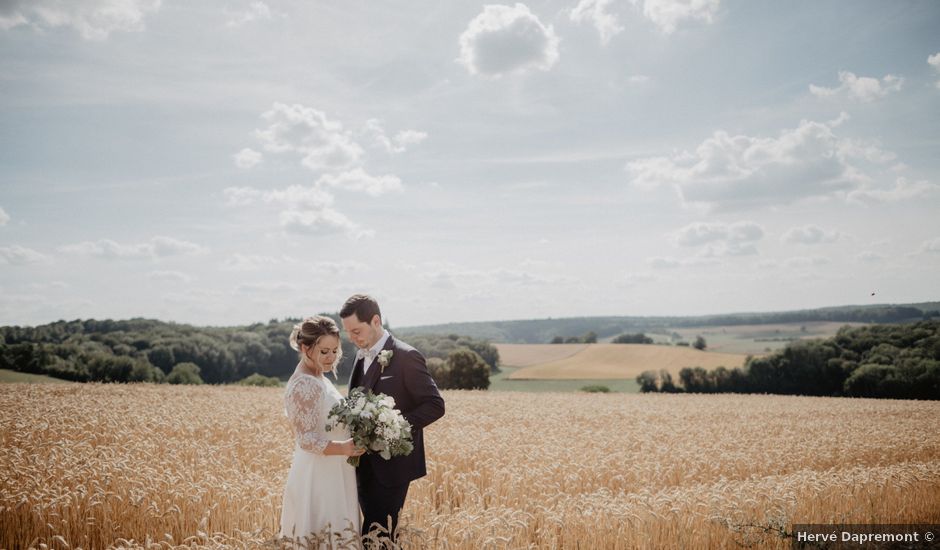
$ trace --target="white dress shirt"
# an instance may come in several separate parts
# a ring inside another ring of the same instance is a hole
[[[382,336],[375,345],[370,348],[370,351],[373,352],[373,359],[367,364],[364,362],[363,373],[363,377],[367,373],[372,364],[377,360],[378,354],[384,347],[387,341],[391,334],[385,329]]]

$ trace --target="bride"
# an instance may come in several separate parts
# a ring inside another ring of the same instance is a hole
[[[342,355],[338,327],[331,318],[315,315],[295,325],[290,337],[290,346],[299,352],[300,361],[288,382],[285,393],[285,408],[295,436],[295,448],[284,491],[280,535],[307,546],[359,545],[360,520],[355,469],[346,462],[347,457],[362,455],[364,451],[356,448],[346,429],[338,427],[328,432],[324,429],[330,409],[343,397],[324,375],[337,365]]]

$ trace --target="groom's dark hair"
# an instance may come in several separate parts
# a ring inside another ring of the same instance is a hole
[[[378,314],[381,320],[381,315],[378,303],[373,297],[365,294],[355,294],[346,301],[340,311],[340,318],[346,318],[355,314],[360,322],[370,323],[374,316]]]

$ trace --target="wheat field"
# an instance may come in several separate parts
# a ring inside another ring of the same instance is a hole
[[[491,548],[790,548],[787,531],[793,523],[940,523],[940,403],[930,402],[766,396],[698,395],[551,394],[444,392],[448,414],[426,431],[430,475],[412,485],[402,519],[404,547],[468,549]],[[148,385],[42,385],[0,384],[0,548],[272,548],[292,443],[278,388],[152,386]]]
[[[558,361],[572,356],[587,348],[588,344],[579,343],[563,344],[511,344],[497,343],[493,344],[498,350],[501,365],[512,367],[526,367],[544,363]]]
[[[645,370],[666,370],[676,377],[682,368],[699,366],[708,369],[724,366],[730,369],[744,365],[747,355],[702,351],[687,347],[636,344],[582,344],[583,348],[567,355],[542,362],[535,362],[510,374],[507,378],[515,380],[548,379],[634,379]],[[539,348],[550,348],[558,345],[545,344],[541,345],[528,345],[532,359],[546,354]],[[517,349],[514,357],[525,358],[525,349]]]

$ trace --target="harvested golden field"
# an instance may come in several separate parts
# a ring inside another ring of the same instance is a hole
[[[493,344],[498,350],[501,364],[510,367],[525,367],[567,358],[584,350],[589,344],[507,344],[497,343]]]
[[[447,415],[428,429],[429,475],[412,485],[403,517],[408,548],[738,548],[741,542],[760,548],[790,548],[789,540],[780,536],[794,523],[940,523],[940,404],[933,402],[730,395],[556,394],[445,392]],[[281,408],[281,390],[268,388],[125,385],[6,385],[0,386],[0,548],[88,548],[260,547],[272,540],[278,520],[282,486],[288,469],[292,442]]]
[[[635,344],[590,344],[570,356],[537,364],[520,369],[507,376],[511,379],[634,379],[645,370],[666,370],[676,376],[682,367],[693,367],[698,366],[710,369],[720,366],[730,368],[742,366],[747,356],[743,354],[732,354],[702,351],[687,347]],[[547,343],[544,347],[555,347]]]

